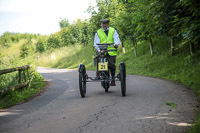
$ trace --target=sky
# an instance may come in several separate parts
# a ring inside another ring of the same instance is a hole
[[[90,18],[90,14],[89,14],[85,12],[89,6],[91,3],[91,5],[95,5],[95,0],[0,0],[0,36],[5,32],[10,32],[29,33],[33,33],[45,35],[50,35],[48,34],[54,33],[60,30],[59,24],[60,18],[64,18],[68,19],[70,23],[77,20],[77,19],[81,19],[82,20]]]

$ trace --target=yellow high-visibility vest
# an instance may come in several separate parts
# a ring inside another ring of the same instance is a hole
[[[97,32],[98,35],[100,39],[100,43],[114,43],[114,40],[113,35],[115,30],[113,29],[115,28],[109,27],[108,36],[106,34],[102,29],[101,27]],[[114,48],[114,46],[108,46],[108,54],[111,56],[116,56],[117,54],[117,50],[118,49]]]

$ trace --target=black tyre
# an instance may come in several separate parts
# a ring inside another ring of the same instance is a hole
[[[105,89],[105,92],[108,92],[108,88],[109,88],[106,81],[104,80],[105,81],[101,81],[101,83],[102,87]]]
[[[105,88],[104,86],[105,92],[108,92],[109,86],[109,84],[107,82]]]
[[[121,86],[121,90],[122,96],[126,96],[126,70],[125,65],[126,64],[122,63],[120,65],[120,76]]]
[[[110,81],[108,80],[107,82],[106,80],[104,86],[105,92],[108,92],[110,85]],[[110,79],[110,75],[109,70],[107,73],[106,71],[106,77],[107,75],[106,79]]]
[[[84,65],[80,67],[79,65],[79,85],[80,93],[83,99],[85,97],[86,93],[86,74]]]

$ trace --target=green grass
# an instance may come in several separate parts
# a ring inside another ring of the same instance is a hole
[[[77,69],[79,64],[84,63],[88,70],[95,70],[95,68],[93,65],[93,61],[92,56],[94,52],[92,49],[92,46],[88,45],[85,47],[79,44],[75,45],[71,45],[67,47],[62,48],[54,50],[54,51],[44,53],[39,55],[39,60],[35,60],[35,62],[33,62],[39,66],[49,67],[58,68],[62,68]],[[52,58],[52,55],[55,55],[55,59]]]
[[[15,91],[11,91],[11,92],[4,96],[0,99],[0,109],[8,108],[9,107],[17,104],[22,103],[31,98],[32,97],[33,97],[39,93],[40,93],[41,89],[42,88],[47,84],[44,82],[38,82],[37,87],[36,86],[34,87],[24,89],[20,91],[20,90]]]
[[[166,106],[167,105],[173,108],[176,108],[178,105],[174,103],[170,102],[166,102]]]

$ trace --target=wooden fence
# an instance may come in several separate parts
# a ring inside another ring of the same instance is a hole
[[[14,72],[17,71],[18,71],[19,74],[18,85],[10,87],[8,87],[2,90],[0,90],[0,96],[2,96],[6,94],[10,91],[12,90],[16,90],[27,86],[29,84],[30,80],[26,80],[30,78],[29,76],[29,72],[28,70],[30,67],[30,65],[26,65],[24,66],[13,68],[8,69],[0,70],[0,75],[1,75]],[[22,78],[24,81],[25,82],[22,82]],[[26,73],[25,69],[26,71],[27,69],[27,75]]]

